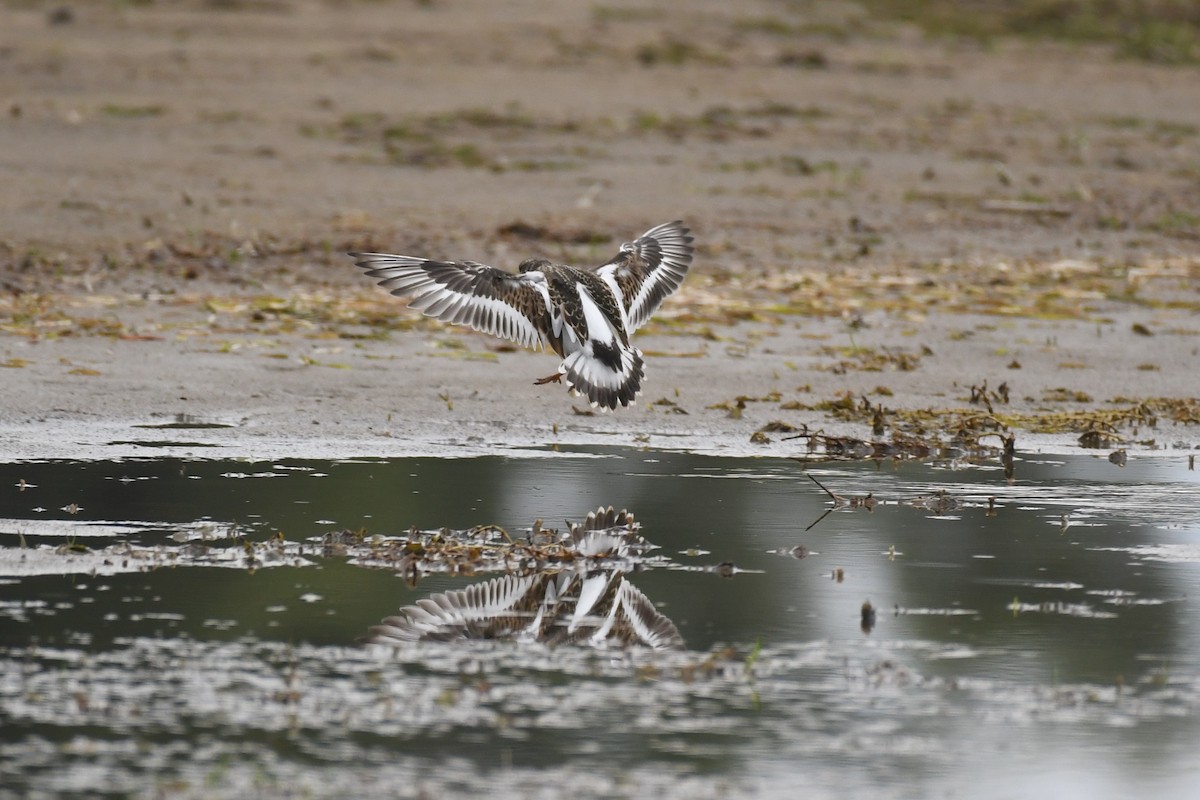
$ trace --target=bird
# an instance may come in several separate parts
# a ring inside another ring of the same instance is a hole
[[[537,350],[548,345],[562,360],[556,372],[533,382],[537,385],[565,383],[572,394],[584,395],[592,406],[607,412],[632,405],[641,391],[645,373],[643,353],[630,343],[630,335],[647,322],[666,297],[678,289],[687,274],[693,258],[693,236],[681,220],[655,226],[630,242],[623,243],[615,257],[596,267],[577,267],[532,257],[521,262],[516,273],[472,261],[441,261],[421,257],[367,252],[350,252],[357,266],[395,296],[409,298],[409,307],[448,323],[462,325]]]

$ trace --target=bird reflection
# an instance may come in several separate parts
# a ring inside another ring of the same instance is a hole
[[[588,514],[584,522],[570,526],[569,534],[558,542],[571,556],[528,574],[507,574],[463,589],[434,594],[404,608],[371,629],[363,641],[380,645],[417,641],[456,641],[474,639],[507,639],[548,644],[577,644],[595,646],[643,646],[658,649],[682,649],[685,644],[675,624],[656,609],[651,600],[626,578],[631,556],[635,558],[652,547],[637,533],[632,514],[607,507]]]
[[[377,644],[394,644],[412,641],[452,641],[472,639],[509,639],[550,644],[570,644],[630,646],[639,645],[659,649],[681,649],[685,644],[675,624],[655,608],[652,602],[619,571],[595,569],[521,576],[506,575],[459,590],[435,594],[403,609],[371,629],[364,641]]]

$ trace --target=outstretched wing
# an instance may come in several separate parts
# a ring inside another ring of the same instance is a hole
[[[531,272],[518,275],[474,262],[444,262],[409,256],[374,253],[350,253],[357,265],[393,295],[410,298],[409,306],[429,316],[454,324],[465,325],[482,332],[514,341],[526,347],[538,349],[548,341],[551,323],[548,292],[541,272]]]
[[[681,221],[673,221],[653,228],[632,242],[622,244],[619,255],[597,269],[598,274],[610,284],[615,284],[626,310],[629,333],[633,332],[647,321],[665,298],[679,287],[688,271],[693,256],[692,237]]]

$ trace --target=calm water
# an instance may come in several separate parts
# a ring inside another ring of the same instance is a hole
[[[0,464],[0,795],[265,796],[496,796],[841,797],[1062,797],[1195,796],[1200,790],[1194,747],[1200,732],[1200,473],[1189,471],[1186,457],[1135,459],[1122,469],[1102,458],[1024,456],[1010,484],[997,464],[812,464],[772,459],[720,459],[651,451],[599,450],[540,458],[257,463],[165,460]],[[314,542],[331,531],[367,529],[369,535],[494,523],[517,536],[539,519],[558,528],[603,504],[632,510],[661,557],[626,577],[678,626],[687,649],[665,652],[488,641],[365,647],[356,643],[372,625],[418,599],[490,578],[428,575],[412,586],[394,571],[323,553]],[[300,549],[247,569],[245,547],[280,536]],[[806,473],[845,498],[873,496],[874,509],[838,508]],[[874,629],[863,632],[863,602],[876,608]]]

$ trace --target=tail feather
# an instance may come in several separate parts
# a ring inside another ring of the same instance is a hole
[[[633,404],[640,391],[644,374],[644,363],[641,351],[632,347],[620,351],[619,359],[599,358],[591,352],[592,348],[586,347],[567,356],[559,368],[566,382],[572,389],[587,397],[591,405],[607,410],[615,410],[618,405],[627,407]]]

